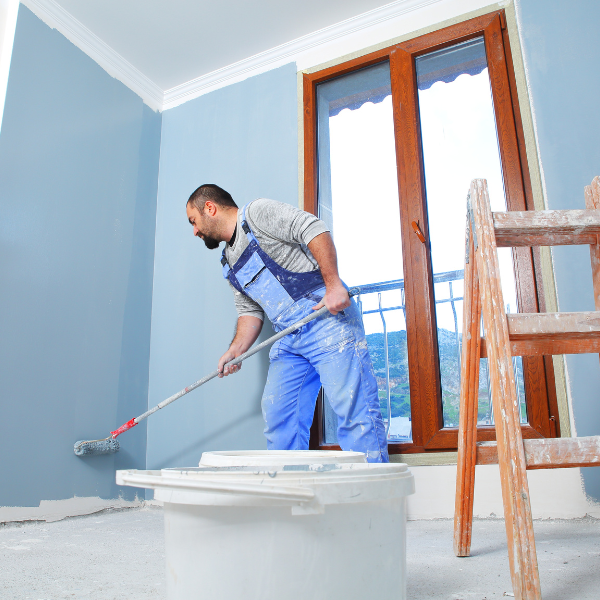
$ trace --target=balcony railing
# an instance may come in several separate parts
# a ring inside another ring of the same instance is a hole
[[[391,394],[388,325],[386,318],[386,312],[401,310],[406,323],[406,310],[404,286],[404,279],[354,286],[358,293],[355,298],[363,316],[377,313],[381,319],[383,330],[383,349],[385,369],[385,395],[387,407],[387,417],[384,421],[386,426],[386,434],[389,441],[412,441],[412,431],[410,417],[392,417],[392,399]],[[454,270],[433,275],[433,285],[445,283],[449,284],[447,297],[436,299],[435,304],[439,305],[449,303],[452,311],[454,326],[454,335],[456,358],[458,385],[460,390],[461,336],[461,331],[458,319],[457,303],[463,301],[463,295],[456,296],[453,283],[464,281],[464,270]],[[482,368],[480,375],[487,384],[487,405],[483,411],[481,405],[479,411],[480,415],[479,424],[493,424],[493,413],[491,403],[489,375],[487,368]],[[382,292],[400,291],[400,303],[393,306],[382,306]],[[364,302],[364,297],[373,294],[377,294],[377,307],[365,310],[363,306]],[[521,385],[516,385],[520,403],[524,408],[524,396]],[[516,377],[523,377],[518,374],[518,369],[520,358],[514,357],[513,362]],[[444,422],[446,426],[454,426],[458,424]],[[442,296],[438,286],[436,296]]]

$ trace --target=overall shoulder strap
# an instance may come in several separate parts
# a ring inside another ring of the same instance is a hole
[[[245,233],[247,237],[249,242],[255,241],[258,243],[246,219],[246,213],[247,209],[251,203],[251,202],[243,206],[241,210],[242,210],[242,220],[241,222],[242,228]]]
[[[250,229],[246,222],[246,208],[248,207],[249,203],[241,207],[242,224],[242,228],[248,237],[249,231],[251,235]],[[221,261],[220,261],[223,267],[227,265],[229,266],[226,256],[227,242],[223,248],[222,252]],[[253,238],[249,238],[250,242]]]

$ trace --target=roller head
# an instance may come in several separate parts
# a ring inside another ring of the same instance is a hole
[[[105,439],[90,441],[79,441],[74,444],[74,452],[76,456],[84,456],[108,454],[117,452],[119,449],[119,442],[111,437]]]

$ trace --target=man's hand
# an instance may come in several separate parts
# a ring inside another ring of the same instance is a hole
[[[350,306],[351,302],[349,297],[348,292],[342,283],[338,273],[336,250],[329,232],[325,232],[315,237],[308,245],[309,249],[318,263],[326,288],[326,292],[321,302],[312,309],[317,310],[324,306],[326,306],[331,314],[335,315],[342,310]]]
[[[241,364],[228,366],[227,363],[238,357],[248,350],[256,340],[260,333],[263,324],[261,319],[254,316],[242,316],[238,318],[236,332],[233,340],[228,350],[220,359],[218,363],[219,378],[238,372],[241,368]]]
[[[341,282],[337,285],[326,286],[326,293],[320,303],[313,307],[313,310],[318,310],[325,305],[332,315],[336,315],[337,313],[350,306],[351,303],[348,292]]]
[[[237,357],[244,353],[237,349],[233,349],[231,346],[226,353],[221,357],[218,363],[219,378],[238,372],[241,369],[242,363],[234,365],[226,365]]]

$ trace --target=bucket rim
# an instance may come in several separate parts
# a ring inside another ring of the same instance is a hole
[[[225,451],[211,451],[203,453],[199,463],[199,467],[244,466],[264,466],[314,464],[331,464],[366,463],[366,456],[363,452],[351,451],[305,450],[229,450]]]

